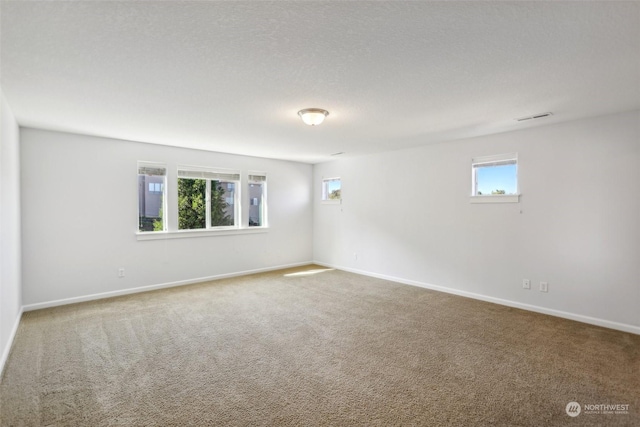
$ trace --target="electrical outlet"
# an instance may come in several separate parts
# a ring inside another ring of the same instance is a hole
[[[528,279],[523,279],[522,284],[523,289],[531,289],[531,281]]]
[[[125,276],[125,269],[122,267],[118,269],[118,277],[120,278],[124,278]]]
[[[548,283],[546,282],[540,282],[540,287],[539,285],[540,292],[548,292]]]

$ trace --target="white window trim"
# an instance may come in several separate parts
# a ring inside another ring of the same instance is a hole
[[[329,199],[325,198],[327,195],[325,189],[325,182],[328,181],[336,180],[340,180],[341,183],[340,190],[342,194],[342,182],[341,177],[337,176],[336,177],[322,178],[321,187],[322,194],[321,195],[321,203],[324,204],[334,205],[337,204],[342,204],[342,197],[339,199]]]
[[[205,200],[205,212],[206,220],[204,229],[178,230],[178,232],[209,231],[218,231],[238,229],[242,229],[242,211],[241,206],[242,194],[241,187],[242,183],[240,171],[233,169],[215,168],[190,165],[177,165],[177,179],[206,179]],[[234,182],[236,188],[234,194],[234,214],[235,224],[230,226],[211,226],[211,180],[224,180],[225,182]],[[202,177],[192,176],[181,176],[181,172],[201,173]],[[218,178],[211,175],[219,175],[217,174],[233,176],[226,178]]]
[[[322,200],[321,202],[322,204],[333,205],[338,205],[342,204],[342,199],[331,199],[327,200]]]
[[[268,228],[268,214],[267,193],[268,183],[267,185],[268,178],[266,172],[252,171],[248,171],[247,176],[247,197],[249,197],[249,191],[248,187],[252,184],[262,184],[262,202],[261,206],[262,224],[261,226],[248,226],[249,218],[246,219],[248,228],[255,229]],[[250,208],[250,199],[247,205],[247,211],[249,214]],[[263,180],[257,179],[252,179],[252,177],[263,177]]]
[[[163,196],[163,217],[164,231],[151,231],[143,232],[136,230],[135,234],[138,241],[209,237],[215,237],[229,235],[256,234],[266,233],[270,230],[267,220],[267,172],[250,171],[245,175],[238,170],[232,169],[215,168],[181,164],[176,167],[175,179],[179,178],[177,170],[200,172],[204,175],[199,179],[211,179],[211,177],[206,177],[207,173],[233,174],[238,176],[238,180],[232,179],[236,184],[235,212],[237,220],[235,226],[211,227],[202,229],[182,230],[176,229],[178,222],[169,221],[168,208],[169,199],[168,194],[169,169],[166,163],[150,161],[137,161],[137,168],[138,176],[141,167],[158,168],[164,169]],[[248,227],[248,216],[246,220],[241,216],[243,199],[242,184],[254,182],[263,184],[263,205],[264,225]],[[262,176],[263,180],[249,178],[252,176]],[[211,191],[207,191],[209,198]]]
[[[168,173],[168,169],[166,163],[161,162],[145,161],[137,161],[137,176],[140,176],[140,168],[155,168],[164,169],[164,175],[156,175],[159,176],[163,176],[162,190],[161,192],[162,196],[163,226],[163,231],[147,231],[143,232],[137,231],[137,234],[145,235],[149,235],[155,233],[163,233],[167,232],[168,228],[168,203],[167,199],[168,189],[167,185],[168,181],[167,177]],[[138,212],[138,222],[140,217],[140,212]]]
[[[230,227],[204,229],[184,230],[157,232],[137,232],[136,237],[138,241],[155,240],[163,240],[187,238],[208,237],[213,237],[229,235],[268,233],[268,227],[264,227]]]
[[[507,153],[505,154],[482,156],[473,158],[471,164],[471,188],[472,193],[470,197],[470,203],[519,203],[520,192],[519,191],[518,166],[518,153]],[[476,165],[485,165],[515,161],[516,167],[516,193],[507,195],[503,194],[496,194],[476,195]]]
[[[519,194],[513,195],[505,195],[499,194],[501,195],[490,195],[470,196],[470,203],[518,203],[520,195]]]

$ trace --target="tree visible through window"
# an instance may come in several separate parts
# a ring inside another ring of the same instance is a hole
[[[206,180],[202,179],[198,179],[178,178],[178,229],[199,229],[206,228]]]
[[[237,226],[237,202],[238,198],[237,189],[239,182],[239,173],[178,169],[178,228],[181,230],[200,229]]]
[[[211,202],[210,206],[211,214],[211,227],[228,226],[233,226],[235,223],[235,211],[234,207],[235,201],[235,196],[234,198],[236,184],[232,182],[211,181]]]
[[[341,178],[329,178],[327,179],[323,179],[322,184],[322,200],[325,201],[336,201],[336,202],[341,200]]]

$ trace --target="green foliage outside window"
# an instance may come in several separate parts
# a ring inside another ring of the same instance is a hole
[[[164,231],[163,210],[163,204],[162,204],[159,210],[159,218],[153,220],[153,231]],[[161,203],[164,203],[164,199],[163,202]]]
[[[234,225],[231,216],[227,212],[229,205],[225,200],[226,192],[225,188],[217,181],[211,181],[211,227],[222,226],[230,226]]]
[[[200,179],[194,179],[180,178],[178,181],[178,229],[197,229],[206,228],[206,199],[205,195],[206,187],[206,180]]]
[[[206,180],[202,179],[196,179],[180,178],[178,181],[178,223],[179,229],[201,229],[206,228]],[[219,181],[211,181],[211,227],[224,226],[233,226],[233,220],[227,212],[229,205],[225,199],[226,191]]]

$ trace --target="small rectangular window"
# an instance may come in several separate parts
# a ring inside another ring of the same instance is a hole
[[[336,177],[334,178],[328,178],[322,180],[322,202],[335,202],[337,203],[341,201],[341,178]]]
[[[487,198],[493,198],[493,201],[518,201],[517,157],[517,154],[505,154],[503,155],[487,156],[474,158],[472,161],[472,197]]]
[[[266,174],[260,173],[250,173],[248,177],[249,197],[249,212],[248,227],[266,227]]]
[[[158,163],[138,162],[138,194],[139,216],[139,232],[166,231],[166,219],[164,215],[166,198],[164,193],[166,176],[166,165]]]
[[[149,182],[149,192],[152,193],[162,193],[163,189],[163,183],[159,182]]]
[[[239,188],[240,176],[239,172],[180,166],[178,170],[178,229],[183,230],[230,227],[237,227],[239,214]]]

